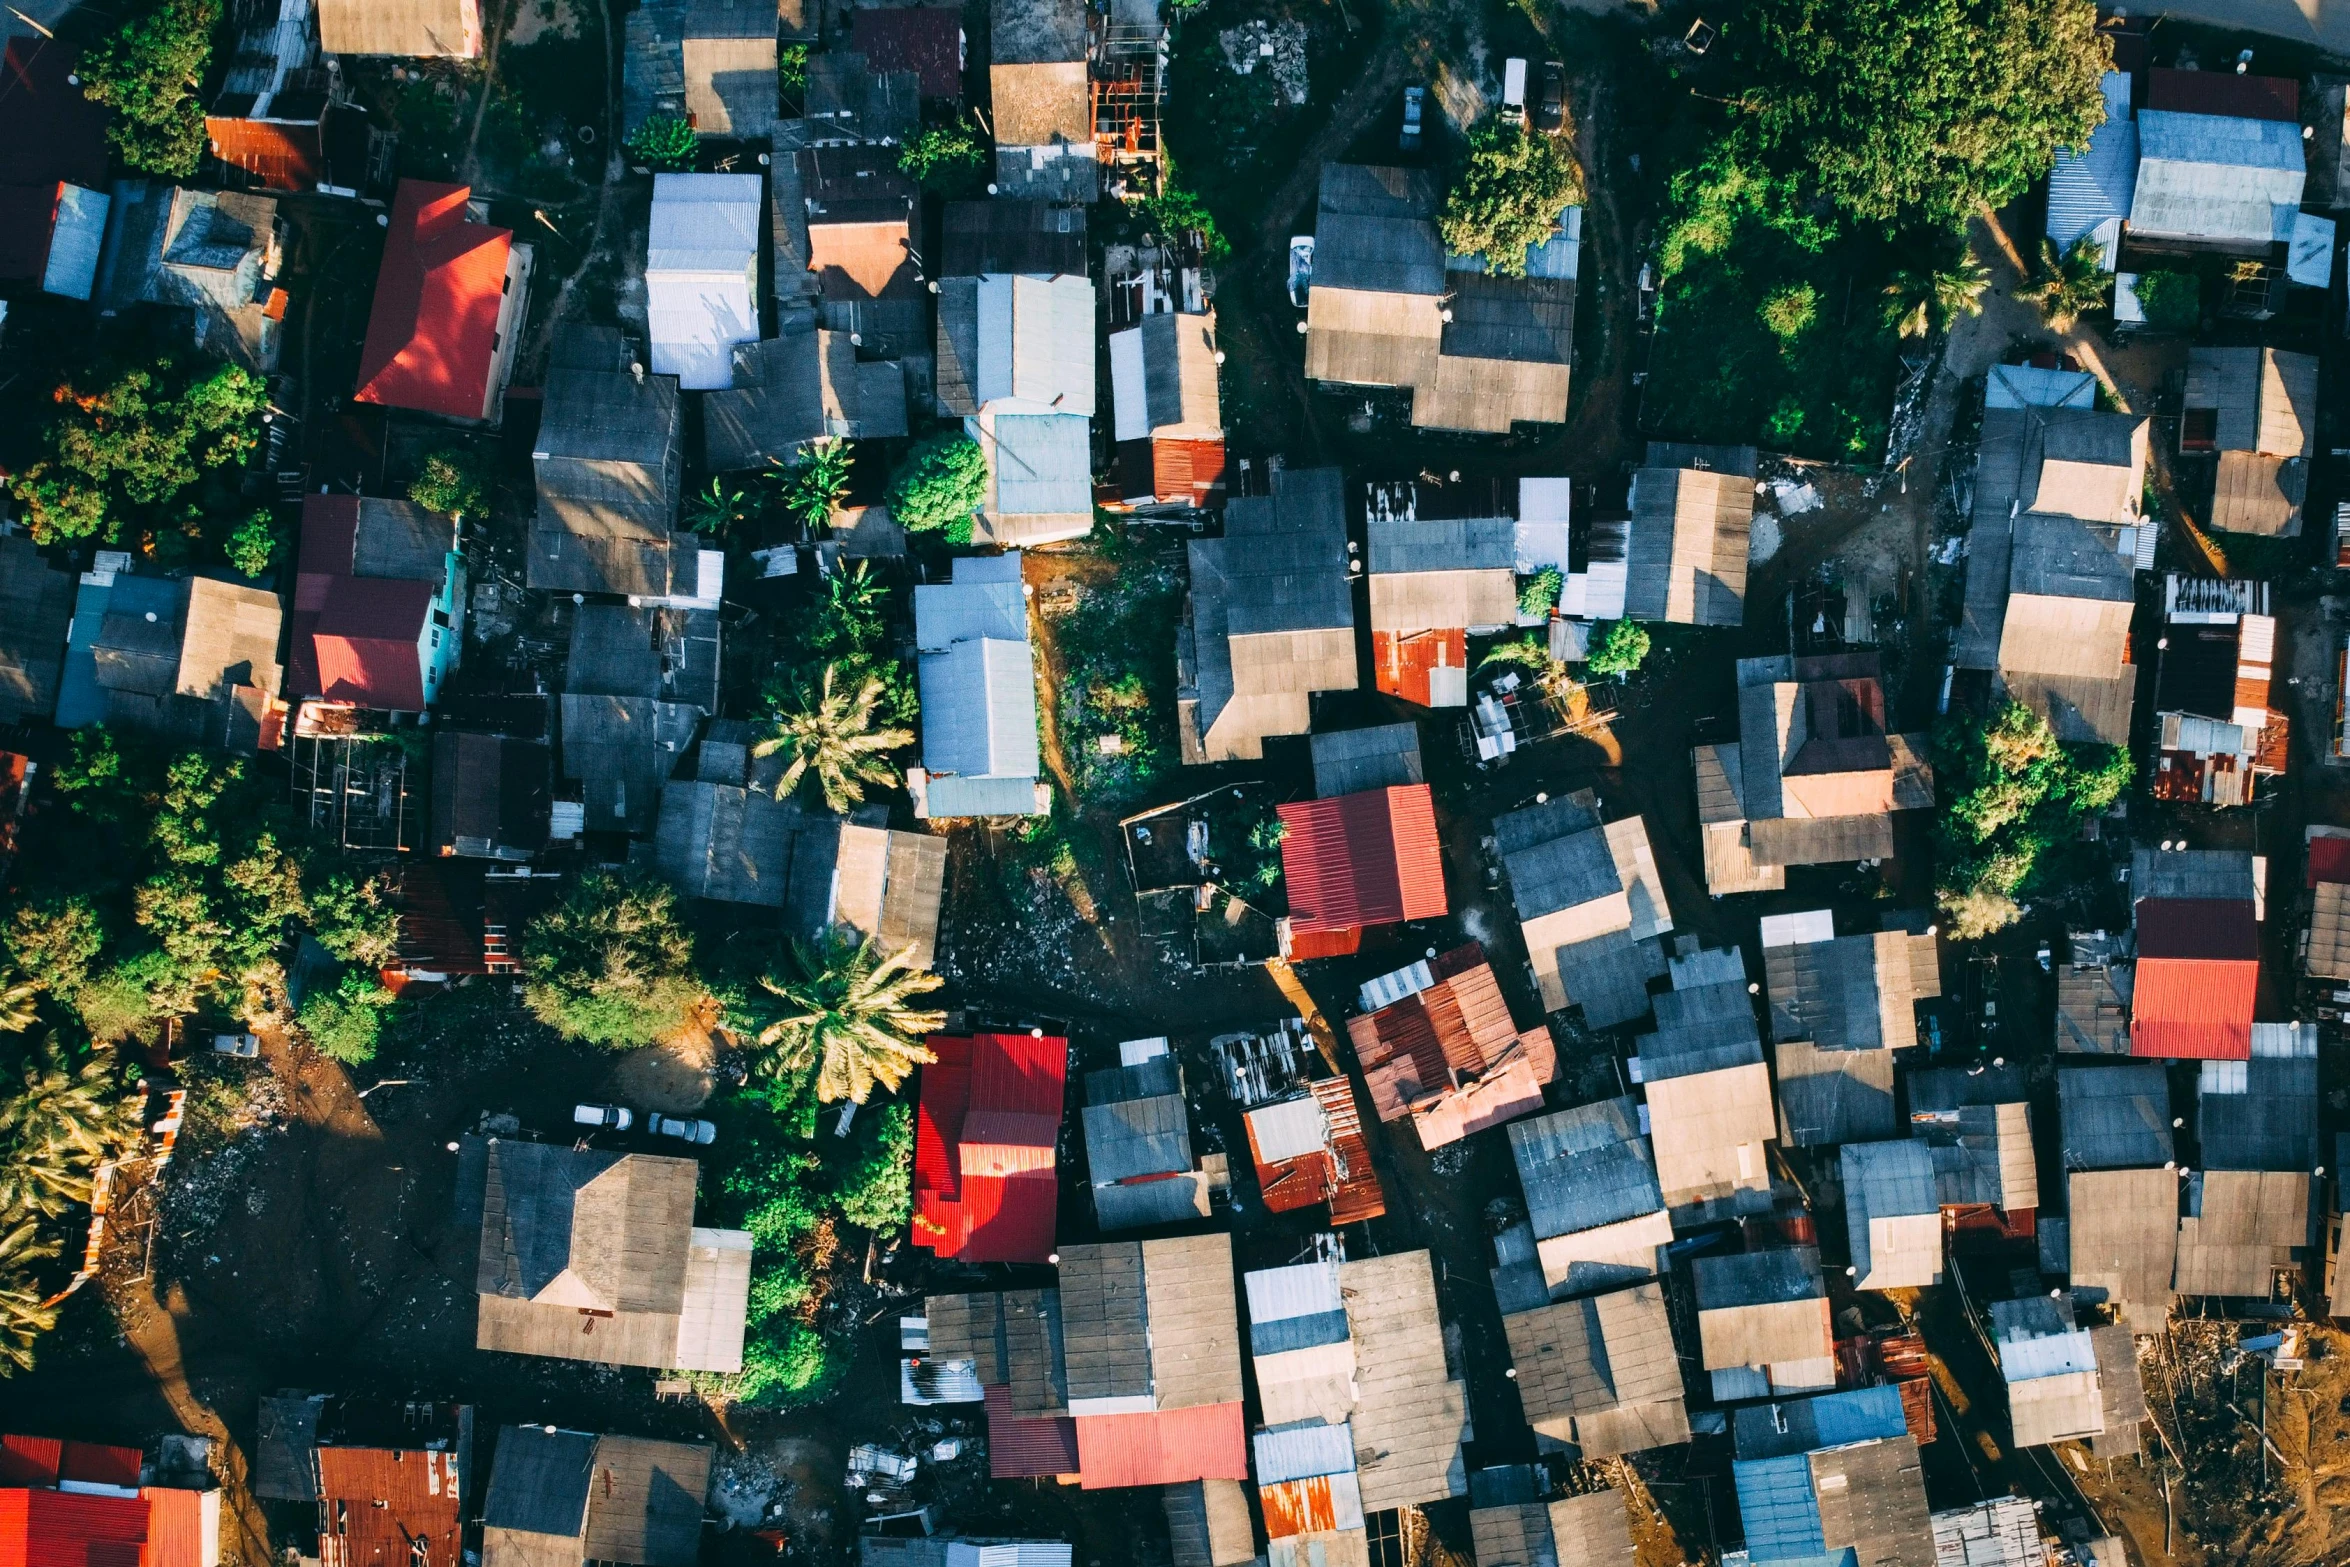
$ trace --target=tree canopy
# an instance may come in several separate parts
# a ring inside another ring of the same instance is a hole
[[[493,481],[486,464],[472,449],[450,446],[432,452],[424,460],[408,489],[410,501],[428,510],[457,517],[480,517],[487,511]]]
[[[975,194],[984,180],[986,150],[971,124],[959,119],[947,125],[927,127],[900,149],[899,169],[927,189],[949,197]]]
[[[698,137],[692,125],[682,118],[671,115],[653,115],[627,137],[626,147],[631,155],[656,172],[691,171],[698,158]]]
[[[1744,11],[1732,33],[1744,82],[1737,104],[1758,151],[1775,168],[1800,174],[1835,206],[1855,219],[1885,226],[1962,226],[1981,205],[2002,206],[2050,168],[2058,150],[2083,148],[2105,112],[2099,83],[2112,58],[2091,0],[1759,0]]]
[[[1439,234],[1449,253],[1482,256],[1489,271],[1504,276],[1525,276],[1527,249],[1543,244],[1553,232],[1562,210],[1583,201],[1582,176],[1559,139],[1502,123],[1488,123],[1470,134],[1465,158],[1454,174],[1438,219]]]
[[[1632,620],[1617,620],[1608,623],[1592,640],[1587,663],[1588,673],[1601,678],[1622,676],[1638,671],[1650,651],[1651,639],[1647,630]]]
[[[84,54],[78,68],[85,97],[114,109],[107,136],[130,168],[180,180],[195,175],[205,148],[204,116],[198,95],[210,61],[214,33],[221,20],[221,0],[164,0],[122,23],[117,31]]]
[[[761,1051],[753,1069],[769,1075],[812,1078],[819,1101],[851,1100],[862,1104],[876,1087],[895,1090],[917,1065],[935,1059],[921,1037],[944,1026],[944,1013],[916,1007],[913,999],[941,987],[938,976],[914,966],[910,950],[882,955],[869,940],[858,945],[835,940],[816,948],[793,944],[758,978],[752,1009],[767,1018],[756,1037]]]
[[[876,717],[885,695],[885,683],[878,673],[844,675],[841,664],[827,664],[815,681],[794,680],[770,689],[762,726],[766,735],[753,747],[754,756],[784,755],[788,765],[775,786],[778,799],[788,796],[805,781],[813,781],[828,809],[844,813],[864,799],[868,784],[895,788],[901,777],[886,755],[915,743],[912,730],[883,726]]]
[[[216,526],[228,526],[231,513],[207,507],[198,487],[209,475],[246,460],[258,446],[268,397],[262,378],[235,364],[190,369],[168,356],[149,363],[67,380],[51,393],[54,410],[43,436],[45,453],[9,483],[38,544],[85,541],[155,545],[159,535],[201,535],[210,509]]]
[[[655,1042],[680,1030],[705,992],[694,972],[692,944],[680,920],[676,896],[666,884],[633,875],[595,872],[578,877],[563,899],[538,916],[526,929],[519,947],[527,1007],[542,1021],[570,1037],[614,1048],[631,1048]]]
[[[1988,722],[1954,713],[1935,735],[1936,785],[1943,804],[1936,843],[1940,902],[1953,939],[1977,939],[2020,918],[2017,895],[2063,885],[2063,863],[2049,851],[2074,837],[2081,821],[2111,807],[2131,781],[2134,767],[2126,747],[2061,743],[2043,717],[2013,700]]]
[[[978,443],[958,430],[931,437],[913,447],[893,475],[886,500],[891,514],[904,527],[913,531],[946,530],[949,543],[969,543],[972,515],[987,497],[988,471],[985,456]]]

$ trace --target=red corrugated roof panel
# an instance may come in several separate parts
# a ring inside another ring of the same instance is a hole
[[[218,1493],[174,1488],[146,1488],[140,1494],[148,1509],[148,1536],[141,1567],[207,1567],[207,1562],[218,1562]],[[403,1541],[396,1561],[386,1557],[382,1567],[405,1567],[409,1553]],[[454,1555],[435,1558],[429,1567],[456,1567]]]
[[[2306,873],[2306,885],[2313,887],[2323,883],[2350,883],[2350,837],[2323,836],[2309,840]]]
[[[1151,1413],[1079,1417],[1075,1421],[1082,1487],[1089,1489],[1171,1484],[1208,1479],[1246,1480],[1249,1475],[1243,1406],[1238,1402]]]
[[[59,1479],[134,1488],[140,1484],[143,1459],[139,1448],[67,1440],[61,1446]]]
[[[1444,628],[1407,633],[1374,631],[1373,638],[1375,685],[1380,691],[1423,706],[1432,706],[1430,670],[1444,668],[1466,671],[1466,628]]]
[[[461,1553],[459,1477],[455,1453],[449,1451],[323,1447],[317,1451],[322,1512],[334,1526],[320,1532],[320,1567],[411,1567],[459,1567]]]
[[[2258,930],[2251,902],[2243,900],[2148,899],[2139,901],[2136,911],[2138,949],[2131,1023],[2131,1054],[2142,1057],[2239,1060],[2248,1058],[2258,978]]]
[[[1364,927],[1443,915],[1447,907],[1431,791],[1424,783],[1282,805],[1278,808],[1286,830],[1281,847],[1293,930],[1304,932]]]
[[[59,1439],[8,1434],[0,1436],[0,1485],[53,1485],[59,1477],[63,1443]]]
[[[1066,1038],[991,1034],[971,1037],[934,1036],[927,1042],[939,1059],[923,1068],[916,1141],[914,1242],[942,1257],[976,1262],[1044,1262],[1051,1252],[1057,1226],[1057,1144],[1065,1093],[1068,1047]]]
[[[361,361],[356,401],[472,419],[484,418],[497,349],[497,325],[512,242],[511,231],[473,222],[467,214],[470,187],[403,180],[398,186]]]
[[[73,1493],[44,1489],[0,1489],[0,1567],[140,1567],[148,1531],[148,1503],[137,1496]]]
[[[204,128],[214,157],[257,178],[266,189],[284,192],[305,192],[317,187],[324,158],[320,124],[228,117],[207,116]]]
[[[1008,1385],[984,1388],[991,1470],[993,1478],[1047,1478],[1078,1473],[1080,1460],[1075,1423],[1070,1417],[1022,1417],[1012,1414]]]
[[[913,1243],[944,1256],[952,1256],[967,1238],[960,1207],[962,1194],[957,1151],[969,1094],[971,1040],[954,1036],[932,1036],[927,1042],[937,1059],[921,1068],[916,1129]]]
[[[334,579],[312,629],[312,662],[318,687],[316,692],[296,692],[389,712],[423,712],[427,706],[420,643],[428,625],[435,589],[421,581],[346,576]]]
[[[1151,441],[1152,455],[1153,491],[1159,503],[1185,503],[1199,508],[1209,505],[1214,495],[1226,487],[1226,453],[1222,440],[1157,438]]]
[[[963,88],[961,8],[917,5],[901,7],[858,8],[849,12],[853,48],[864,54],[873,72],[912,71],[919,75],[921,96],[960,100]]]

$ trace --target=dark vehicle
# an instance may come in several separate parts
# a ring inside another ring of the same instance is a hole
[[[1556,134],[1564,128],[1566,116],[1566,73],[1562,62],[1548,61],[1543,64],[1539,94],[1531,110],[1533,127],[1538,131],[1548,134]]]

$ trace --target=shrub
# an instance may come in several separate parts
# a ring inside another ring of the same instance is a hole
[[[1646,629],[1634,621],[1618,620],[1607,623],[1593,640],[1587,662],[1587,669],[1592,676],[1603,678],[1624,676],[1638,671],[1650,651],[1651,639]]]
[[[227,540],[226,553],[229,563],[240,575],[257,579],[267,572],[273,564],[281,544],[280,533],[268,511],[256,511],[238,524]]]
[[[928,189],[949,196],[973,194],[984,181],[986,155],[984,146],[969,123],[959,120],[951,124],[927,128],[902,148],[899,158],[900,170]]]
[[[627,139],[626,148],[638,161],[657,172],[691,171],[698,159],[698,139],[692,126],[684,118],[668,115],[656,115],[649,118]]]
[[[1231,246],[1221,233],[1211,212],[1195,193],[1175,186],[1170,178],[1158,194],[1143,199],[1140,205],[1147,222],[1154,228],[1168,234],[1197,233],[1203,259],[1212,264],[1229,258]]]
[[[6,950],[19,971],[43,985],[59,998],[70,1002],[83,985],[105,945],[106,929],[94,905],[83,895],[65,895],[23,905],[12,913],[5,937]]]
[[[347,1066],[361,1064],[372,1059],[378,1049],[383,1009],[393,1000],[392,993],[381,986],[369,972],[355,968],[344,973],[334,987],[318,987],[305,997],[297,1022],[313,1045],[324,1055]]]
[[[1797,282],[1779,286],[1766,296],[1760,308],[1762,320],[1770,332],[1783,343],[1790,343],[1812,325],[1817,315],[1817,294],[1809,282]]]
[[[2190,335],[2199,329],[2201,322],[2200,282],[2192,273],[2165,270],[2140,273],[2134,291],[2151,328]]]
[[[410,501],[431,511],[457,517],[478,517],[488,509],[492,480],[480,458],[466,448],[451,447],[437,450],[425,458],[407,493]]]
[[[986,499],[988,483],[987,460],[978,443],[959,431],[933,436],[913,447],[893,475],[886,500],[893,517],[909,531],[949,530],[950,543],[967,543],[972,515]],[[959,524],[965,535],[958,541],[952,532]]]
[[[2082,821],[2113,806],[2134,775],[2127,748],[2061,743],[2040,714],[2012,700],[1988,722],[1954,714],[1935,733],[1935,767],[1942,812],[1937,831],[1938,896],[1953,939],[1976,939],[2020,918],[2018,896],[2063,879],[2062,857],[2049,852],[2073,836]]]
[[[1517,607],[1523,616],[1547,617],[1557,605],[1563,591],[1563,576],[1556,567],[1546,567],[1522,584]]]

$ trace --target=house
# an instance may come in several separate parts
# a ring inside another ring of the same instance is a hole
[[[1654,998],[1658,1031],[1635,1038],[1634,1080],[1642,1085],[1658,1179],[1667,1208],[1686,1219],[1726,1216],[1767,1207],[1771,1186],[1767,1145],[1778,1134],[1774,1105],[1742,956],[1735,948],[1676,955],[1669,961],[1675,988]]]
[[[763,181],[757,174],[656,173],[645,272],[652,374],[675,377],[682,390],[723,390],[732,384],[732,348],[760,338],[756,290]]]
[[[815,55],[808,62],[804,96],[806,134],[814,144],[895,147],[915,139],[921,123],[920,79],[913,71],[880,69],[855,49],[838,49]]]
[[[1691,753],[1702,842],[1703,866],[1707,892],[1716,899],[1738,893],[1784,890],[1785,866],[1759,863],[1753,853],[1753,836],[1745,804],[1741,744],[1732,742],[1696,746]],[[1575,624],[1561,617],[1553,619],[1552,656],[1559,656],[1560,627]],[[1571,650],[1581,655],[1587,651],[1577,642]]]
[[[450,1450],[373,1449],[338,1445],[320,1447],[314,1452],[319,1516],[318,1555],[323,1567],[459,1567],[462,1562],[460,1500],[461,1454]]]
[[[2268,613],[2267,583],[2172,576],[2165,578],[2165,622],[2157,653],[2155,760],[2150,784],[2156,798],[2172,802],[2229,805],[2249,804],[2261,777],[2281,775],[2288,759],[2290,730],[2288,716],[2269,705],[2277,622]]]
[[[851,144],[805,148],[789,159],[800,190],[795,219],[806,240],[793,259],[803,263],[821,328],[855,338],[862,357],[872,362],[926,358],[936,346],[930,329],[928,289],[922,258],[927,242],[918,187],[897,166],[898,150],[890,146]]]
[[[465,565],[455,521],[411,502],[345,495],[314,494],[305,497],[293,613],[289,696],[396,713],[422,713],[432,706],[462,650],[466,588]]]
[[[350,196],[375,183],[390,138],[371,126],[366,109],[349,101],[337,64],[323,58],[313,0],[279,0],[274,14],[263,13],[247,25],[204,118],[205,137],[212,156],[262,190],[292,194],[313,191]]]
[[[984,1402],[990,1469],[993,1479],[1075,1477],[1079,1461],[1074,1421],[1069,1414],[1067,1365],[1060,1289],[1009,1290],[998,1294],[940,1295],[929,1297],[921,1324],[923,1354],[900,1364],[906,1403]]]
[[[1360,1533],[1365,1514],[1465,1495],[1469,1486],[1461,1445],[1469,1423],[1465,1384],[1449,1373],[1431,1255],[1418,1251],[1346,1261],[1322,1260],[1246,1274],[1251,1348],[1267,1428],[1255,1435],[1256,1477],[1274,1556],[1308,1562],[1322,1554],[1304,1543],[1323,1533]]]
[[[559,713],[564,776],[581,784],[587,831],[644,834],[653,828],[662,789],[702,722],[718,705],[719,618],[714,611],[640,608],[591,603],[576,610]]]
[[[1334,1229],[1385,1214],[1384,1192],[1362,1131],[1360,1110],[1349,1081],[1344,1076],[1308,1080],[1304,1092],[1255,1106],[1244,1112],[1243,1121],[1261,1199],[1268,1210],[1280,1213],[1327,1203]]]
[[[2063,740],[2126,744],[2136,676],[2129,641],[2135,571],[2151,566],[2155,527],[2138,513],[2149,456],[2149,423],[2142,417],[2097,409],[2095,379],[2084,371],[2003,364],[1988,372],[1972,508],[1964,607],[1951,652],[1959,668],[1991,671],[2009,695],[2044,716]]]
[[[1941,995],[1938,940],[1934,934],[1895,929],[1837,937],[1827,910],[1770,917],[1764,919],[1763,943],[1772,1035],[1777,1040],[1807,1040],[1824,1049],[1852,1051],[1899,1050],[1918,1044],[1915,1004]]]
[[[2313,1178],[2307,1170],[2263,1171],[2205,1169],[2193,1172],[2187,1178],[2185,1215],[2179,1220],[2174,1288],[2179,1296],[2249,1297],[2264,1301],[2274,1298],[2280,1274],[2296,1272],[2314,1237]]]
[[[1017,547],[1084,536],[1092,526],[1091,418],[1096,406],[1095,287],[1083,268],[1051,275],[1030,271],[967,274],[956,271],[951,250],[948,269],[940,281],[936,335],[938,401],[943,412],[964,416],[965,431],[981,445],[989,466],[989,487],[974,526],[977,542]]]
[[[1411,423],[1422,428],[1505,434],[1518,422],[1559,423],[1566,415],[1580,231],[1580,207],[1565,208],[1551,239],[1528,250],[1524,276],[1504,277],[1489,273],[1482,257],[1447,256],[1436,233],[1437,188],[1425,171],[1325,163],[1321,178],[1313,285],[1308,301],[1307,376],[1340,385],[1403,389],[1412,393]]]
[[[752,1251],[751,1234],[692,1225],[699,1165],[692,1160],[469,1135],[461,1141],[458,1176],[459,1212],[479,1222],[476,1348],[615,1365],[731,1373],[740,1370]]]
[[[1518,611],[1515,522],[1508,518],[1434,520],[1373,515],[1366,524],[1374,683],[1381,692],[1433,708],[1467,706],[1467,637],[1493,635],[1515,624]]]
[[[571,325],[558,334],[551,353],[538,436],[532,454],[537,500],[526,552],[526,586],[556,592],[628,595],[632,599],[700,598],[704,563],[699,538],[676,530],[682,471],[683,407],[674,377],[645,374],[632,343],[608,329]]]
[[[990,0],[989,73],[998,167],[996,183],[1012,195],[1044,194],[1037,176],[1050,169],[1053,194],[1074,205],[1091,205],[1101,194],[1094,148],[1095,112],[1090,81],[1087,10],[1080,0]]]
[[[552,751],[543,740],[467,732],[436,726],[432,743],[432,794],[429,847],[432,853],[513,862],[528,862],[550,839],[552,807]]]
[[[610,1563],[617,1567],[692,1567],[698,1555],[713,1460],[712,1446],[525,1425],[500,1429],[482,1511],[481,1567],[570,1567],[584,1563]]]
[[[1956,1236],[1979,1229],[2015,1239],[2033,1235],[2040,1198],[2026,1082],[2022,1068],[2013,1065],[1934,1069],[1908,1074],[1908,1135],[1928,1148],[1936,1195],[1946,1225]]]
[[[2105,1430],[2096,1351],[2089,1332],[2077,1326],[2069,1305],[2041,1294],[2021,1299],[1994,1301],[1990,1307],[1999,1363],[2006,1387],[2014,1446],[2029,1447],[2099,1436]]]
[[[1550,1012],[1580,1004],[1589,1027],[1607,1027],[1634,1021],[1649,1011],[1648,981],[1667,972],[1659,937],[1672,930],[1672,917],[1642,816],[1601,825],[1594,795],[1584,790],[1505,813],[1494,822],[1495,847],[1505,871],[1543,1006]]]
[[[1246,1480],[1249,1476],[1231,1236],[1217,1235],[1065,1246],[1061,1252],[1060,1299],[1069,1409],[1075,1423],[1081,1486],[1087,1490],[1208,1480]]]
[[[57,708],[77,590],[75,576],[50,566],[27,534],[0,532],[0,726],[49,717]]]
[[[917,816],[928,819],[1043,815],[1051,810],[1050,786],[1043,781],[1036,723],[1035,669],[1020,556],[1017,551],[996,557],[958,557],[949,582],[920,584],[915,591],[916,640],[923,737],[923,762],[906,775]]]
[[[2067,1171],[2067,1221],[2043,1226],[2044,1249],[2050,1240],[2077,1297],[2085,1304],[2108,1304],[2138,1332],[2158,1332],[2173,1301],[2172,1285],[2180,1247],[2179,1178],[2173,1168],[2149,1168]]]
[[[1195,1164],[1180,1062],[1162,1038],[1121,1045],[1122,1066],[1088,1073],[1082,1122],[1087,1164],[1098,1226],[1104,1232],[1208,1217],[1210,1210],[1208,1175]]]
[[[275,593],[209,577],[166,578],[132,575],[127,556],[117,555],[81,577],[58,692],[56,722],[61,729],[100,724],[186,743],[218,745],[245,752],[274,747],[283,713],[282,671],[277,661],[283,610]]]
[[[1631,618],[1707,626],[1742,625],[1758,454],[1753,447],[1715,447],[1651,441],[1642,467],[1634,472],[1630,492],[1625,614]]]
[[[1109,336],[1113,421],[1121,496],[1129,505],[1207,507],[1224,493],[1225,466],[1214,315],[1161,311]]]
[[[2084,149],[2059,151],[2049,181],[2045,236],[2061,255],[2078,245],[2087,241],[2109,274],[2117,269],[2123,228],[2133,205],[2139,162],[2138,128],[2132,117],[2132,77],[2126,70],[2105,71],[2100,82],[2106,113]]]
[[[1899,1397],[1892,1389],[1879,1386],[1740,1412],[1732,1474],[1749,1557],[1754,1563],[1856,1561],[1882,1567],[1938,1567],[1916,1438],[1907,1430]]]
[[[283,257],[276,197],[231,191],[202,191],[130,179],[116,184],[109,215],[110,239],[95,292],[104,315],[148,303],[188,314],[191,340],[200,351],[265,375],[276,369],[287,298],[277,282]]]
[[[2131,1054],[2141,1057],[2244,1060],[2248,1057],[2259,970],[2259,879],[2265,868],[2244,850],[2140,850],[2134,853],[2130,884],[2137,951],[2131,1017]]]
[[[1943,1281],[1942,1218],[1931,1151],[1922,1142],[1908,1141],[1845,1143],[1840,1151],[1848,1240],[1857,1289],[1923,1288]]]
[[[356,401],[494,425],[499,419],[528,298],[533,248],[474,216],[471,187],[402,180],[397,188],[360,360]],[[401,14],[401,6],[377,14]]]
[[[1633,1567],[1636,1558],[1625,1497],[1614,1489],[1603,1488],[1546,1502],[1522,1501],[1473,1508],[1469,1516],[1477,1562],[1540,1567],[1573,1561],[1580,1567]]]
[[[2128,1055],[2128,1021],[2134,984],[2134,967],[2127,954],[2127,934],[2119,942],[2106,932],[2072,931],[2066,937],[2071,961],[2056,965],[2058,1051],[2062,1053]]]
[[[1691,1433],[1663,1283],[1649,1282],[1586,1297],[1514,1310],[1505,1301],[1503,1323],[1519,1398],[1539,1452],[1564,1452],[1585,1460],[1607,1458],[1687,1442]]]
[[[1319,732],[1308,737],[1317,797],[1329,798],[1369,791],[1424,783],[1425,776],[1416,723],[1403,722],[1351,730]]]
[[[1053,1251],[1058,1194],[1056,1163],[1069,1045],[1062,1037],[982,1033],[974,1036],[935,1035],[925,1041],[937,1058],[922,1069],[916,1126],[913,1243],[945,1260],[972,1262],[1044,1262]]]
[[[165,1482],[139,1449],[8,1433],[0,1438],[0,1547],[16,1562],[105,1563],[112,1567],[215,1567],[220,1560],[221,1492],[216,1488],[196,1489]]]
[[[2350,830],[2312,825],[2305,830],[2305,879],[2310,901],[2310,924],[2299,945],[2303,973],[2313,979],[2350,980]]]
[[[762,140],[771,134],[778,116],[778,9],[764,0],[654,0],[627,13],[623,63],[623,135],[631,136],[656,114],[685,119],[701,137]]]
[[[427,1524],[429,1567],[455,1567],[459,1556],[457,1532],[461,1495],[469,1495],[474,1479],[474,1408],[469,1405],[415,1401],[393,1402],[290,1390],[259,1399],[256,1441],[251,1449],[250,1490],[261,1499],[322,1506],[335,1501],[385,1502],[396,1526]],[[323,1484],[322,1457],[340,1453],[338,1485]],[[380,1472],[390,1464],[413,1476],[413,1487],[397,1485],[400,1476]],[[397,1502],[377,1488],[387,1478],[404,1494]],[[410,1508],[421,1516],[411,1520],[399,1515]]]
[[[1776,1041],[1772,1054],[1777,1072],[1781,1141],[1789,1147],[1829,1147],[1895,1135],[1894,1062],[1890,1051],[1823,1048],[1807,1040]]]
[[[1829,1304],[1815,1246],[1694,1257],[1690,1262],[1704,1370],[1711,1374],[1715,1398],[1722,1401],[1833,1387],[1836,1377]]]
[[[84,96],[76,79],[79,52],[50,38],[14,35],[0,52],[0,153],[0,281],[36,284],[45,292],[82,300],[91,298],[108,218],[110,154],[106,137],[108,112]]]
[[[1178,724],[1183,761],[1192,763],[1261,758],[1266,737],[1309,733],[1314,693],[1358,689],[1353,598],[1347,575],[1346,521],[1340,474],[1336,469],[1282,469],[1272,475],[1270,496],[1234,498],[1225,507],[1223,537],[1189,540],[1190,589],[1177,636]]]
[[[319,31],[323,48],[328,54],[379,55],[477,59],[482,52],[483,37],[477,0],[318,0]]]
[[[2180,423],[2180,454],[2216,453],[2211,525],[2221,530],[2277,537],[2298,537],[2316,431],[2318,363],[2314,356],[2270,348],[2191,346]]]
[[[1544,1286],[1555,1299],[1652,1279],[1661,1271],[1661,1249],[1673,1239],[1649,1139],[1640,1131],[1639,1106],[1627,1096],[1514,1122],[1507,1128],[1525,1199],[1535,1258]]]
[[[2267,257],[2273,246],[2289,240],[2304,191],[2305,167],[2296,83],[2274,78],[2225,79],[2225,73],[2166,70],[2151,72],[2147,101],[2135,118],[2139,157],[2128,212],[2128,232],[2134,242],[2168,248]]]
[[[1167,1518],[1172,1567],[1244,1567],[1256,1559],[1255,1532],[1246,1491],[1241,1481],[1203,1480],[1162,1488],[1162,1502]]]
[[[1742,844],[1758,866],[1811,865],[1888,858],[1893,852],[1892,812],[1930,807],[1935,799],[1925,736],[1892,732],[1875,652],[1800,657],[1779,656],[1738,660],[1738,798],[1746,821]]]
[[[873,71],[885,73],[912,72],[922,98],[959,105],[963,98],[966,43],[960,7],[922,4],[899,7],[855,9],[847,14],[850,47],[865,57]]]
[[[1281,854],[1289,908],[1284,927],[1284,951],[1299,959],[1355,952],[1365,929],[1441,916],[1448,910],[1431,794],[1428,785],[1418,784],[1278,805],[1283,831]]]
[[[1556,1072],[1556,1053],[1547,1025],[1519,1031],[1482,948],[1473,942],[1367,982],[1360,990],[1364,1013],[1348,1021],[1348,1035],[1381,1121],[1409,1120],[1423,1148],[1432,1150],[1543,1107],[1543,1088]]]
[[[2166,1071],[2158,1062],[2061,1067],[2058,1072],[2061,1162],[2067,1170],[2123,1169],[2170,1164],[2175,1155]]]

